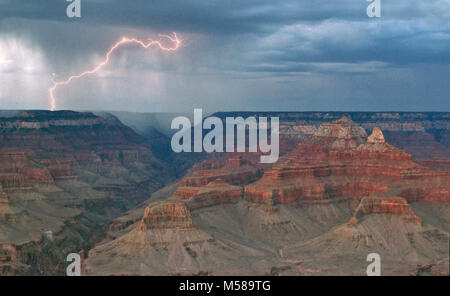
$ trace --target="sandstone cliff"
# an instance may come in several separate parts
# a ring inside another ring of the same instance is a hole
[[[386,142],[380,129],[376,128],[364,143],[361,135],[348,119],[344,119],[327,124],[325,128],[319,128],[320,132],[317,137],[312,138],[312,144],[299,144],[297,148],[281,158],[277,165],[270,170],[266,171],[261,179],[245,187],[245,196],[247,200],[257,202],[294,203],[304,200],[316,200],[343,197],[359,197],[393,191],[395,195],[406,185],[410,188],[420,188],[425,185],[430,190],[444,190],[448,187],[450,175],[448,171],[434,172],[414,162],[409,154],[390,145]]]

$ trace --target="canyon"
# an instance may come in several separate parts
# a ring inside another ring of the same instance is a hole
[[[82,253],[92,247],[95,242],[105,235],[105,228],[109,221],[142,202],[147,196],[164,185],[171,177],[170,166],[153,156],[150,146],[147,140],[119,122],[103,118],[90,113],[82,113],[70,111],[51,112],[47,111],[25,111],[10,117],[0,119],[0,206],[0,249],[5,254],[0,261],[0,274],[41,274],[52,275],[63,274],[65,269],[65,256],[71,252]],[[46,239],[45,233],[52,233],[52,240]]]
[[[374,252],[381,254],[383,275],[417,275],[427,266],[427,275],[448,275],[448,258],[450,207],[450,179],[448,142],[450,126],[448,113],[278,112],[241,112],[215,113],[216,117],[278,116],[280,120],[280,159],[274,163],[259,163],[261,152],[203,153],[170,153],[170,129],[162,130],[161,116],[111,113],[25,111],[0,118],[0,274],[33,274],[62,275],[66,260],[61,254],[80,253],[83,259],[82,274],[87,275],[365,275],[367,254]],[[53,231],[52,240],[45,236],[46,231]]]
[[[371,252],[379,252],[385,258],[383,274],[414,274],[419,266],[432,264],[432,274],[448,274],[449,171],[428,168],[414,161],[413,156],[387,143],[381,129],[375,127],[368,136],[365,129],[348,118],[343,118],[319,125],[310,136],[297,136],[297,145],[293,148],[286,147],[280,160],[272,166],[259,164],[253,153],[238,153],[216,154],[196,165],[170,190],[163,193],[166,199],[147,203],[145,208],[127,215],[111,232],[109,238],[91,250],[87,259],[85,274],[90,275],[165,275],[170,274],[193,275],[338,275],[352,274],[363,275],[365,271],[365,257]],[[120,269],[118,263],[126,260],[127,266]],[[149,214],[156,210],[156,219],[149,219]],[[415,213],[419,208],[421,216]]]

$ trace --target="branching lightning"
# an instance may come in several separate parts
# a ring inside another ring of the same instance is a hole
[[[181,45],[181,41],[178,37],[175,31],[172,36],[168,35],[159,35],[160,39],[157,40],[149,39],[145,41],[134,38],[124,37],[112,46],[108,51],[105,56],[104,60],[93,68],[85,71],[79,74],[71,76],[63,81],[53,81],[53,83],[49,89],[50,103],[50,110],[54,111],[56,108],[56,99],[54,93],[59,86],[68,85],[72,81],[87,75],[95,73],[101,69],[101,68],[109,63],[110,58],[114,51],[123,45],[133,43],[140,45],[144,49],[154,46],[164,51],[176,51]],[[173,44],[171,47],[167,47],[163,44],[162,40],[163,38],[167,39]]]

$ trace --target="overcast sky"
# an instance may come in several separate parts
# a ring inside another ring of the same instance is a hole
[[[366,14],[366,0],[157,0],[81,0],[82,18],[69,19],[66,15],[66,7],[69,3],[64,0],[0,0],[0,109],[49,109],[48,89],[53,79],[62,80],[98,64],[109,47],[124,36],[146,39],[176,32],[183,41],[179,51],[167,53],[154,49],[145,50],[136,46],[124,46],[114,53],[109,64],[96,74],[84,77],[56,90],[57,109],[94,110],[121,110],[147,112],[164,111],[192,111],[195,106],[210,112],[226,110],[355,111],[450,111],[450,0],[381,0],[382,18],[369,18]]]

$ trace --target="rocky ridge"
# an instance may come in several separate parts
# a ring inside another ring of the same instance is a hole
[[[390,255],[387,272],[394,272],[396,265],[405,266],[400,272],[410,272],[416,262],[424,263],[430,258],[444,255],[446,242],[441,222],[432,221],[427,213],[423,219],[416,214],[409,203],[417,204],[432,201],[426,197],[433,191],[443,203],[449,203],[450,199],[448,195],[449,173],[445,171],[433,171],[414,162],[411,155],[388,144],[380,128],[374,128],[370,136],[360,127],[346,117],[319,127],[310,138],[299,138],[297,147],[286,153],[274,167],[262,167],[246,158],[246,154],[236,157],[228,155],[222,158],[206,160],[194,167],[189,174],[182,179],[174,194],[165,201],[149,204],[141,221],[130,226],[129,231],[92,249],[88,259],[88,274],[122,274],[111,264],[100,264],[105,258],[114,255],[129,257],[130,248],[152,237],[152,242],[145,251],[151,253],[159,251],[158,243],[164,245],[167,258],[184,258],[182,262],[189,262],[180,274],[226,274],[231,271],[241,274],[328,274],[325,266],[327,261],[314,263],[313,254],[306,260],[303,254],[313,253],[318,247],[328,249],[327,243],[335,241],[351,249],[351,243],[358,243],[357,252],[365,253],[380,240],[387,241],[383,249],[398,248],[391,239],[386,240],[390,228],[401,237],[403,246],[414,255],[410,257],[402,255],[398,261]],[[171,274],[179,272],[180,265],[175,264],[169,259],[161,267],[162,261],[154,265],[137,253],[129,264],[136,266],[130,274]],[[215,248],[220,245],[229,250],[226,256],[212,264],[205,252],[209,250],[216,255],[221,253]],[[241,254],[254,254],[242,261],[248,266],[244,268],[234,256],[236,250],[240,250]],[[145,262],[145,271],[137,269],[137,262]],[[320,258],[327,258],[326,251],[320,251]],[[426,188],[421,196],[418,188]],[[218,265],[228,266],[224,269],[217,269]],[[282,246],[291,245],[297,246],[286,249]],[[198,247],[190,247],[195,240]],[[336,266],[342,266],[346,262],[340,262]],[[247,251],[241,250],[244,245]]]
[[[63,274],[65,266],[64,254],[88,249],[105,235],[105,224],[141,202],[150,194],[171,179],[169,171],[162,171],[163,162],[154,156],[146,140],[118,121],[103,118],[92,114],[69,111],[26,111],[12,117],[0,119],[0,246],[7,254],[0,258],[0,274]],[[46,233],[52,233],[53,240],[46,239]]]

